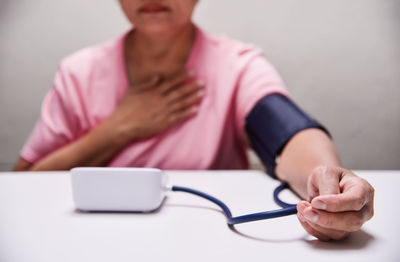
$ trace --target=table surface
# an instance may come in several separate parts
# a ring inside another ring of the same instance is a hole
[[[177,192],[170,192],[162,208],[156,212],[148,214],[128,213],[83,213],[76,211],[73,203],[69,172],[13,173],[0,173],[0,262],[95,261],[262,261],[273,260],[286,261],[298,259],[312,261],[400,261],[400,253],[397,235],[400,231],[399,221],[400,207],[397,203],[400,180],[400,171],[354,171],[359,175],[369,181],[375,188],[375,216],[358,231],[345,240],[336,242],[321,242],[306,234],[294,215],[286,217],[237,225],[235,231],[229,229],[224,216],[214,204],[195,196]],[[192,187],[209,193],[224,201],[231,209],[234,216],[278,208],[272,199],[272,191],[279,183],[261,172],[247,171],[167,171],[171,184]],[[288,201],[299,201],[290,191],[284,191],[282,197]]]

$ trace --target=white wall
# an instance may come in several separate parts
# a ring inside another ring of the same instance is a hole
[[[325,1],[311,0],[201,0],[195,15],[196,22],[211,32],[221,32],[248,42],[252,42],[262,47],[270,61],[276,66],[286,82],[295,100],[310,113],[320,120],[331,130],[345,166],[356,169],[400,169],[400,0],[329,0]],[[128,25],[119,10],[117,0],[57,0],[16,1],[0,0],[0,170],[10,169],[20,149],[38,117],[41,100],[51,86],[54,73],[61,58],[77,49],[118,35],[126,29]]]

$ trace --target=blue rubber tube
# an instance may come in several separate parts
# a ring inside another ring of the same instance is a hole
[[[232,214],[230,210],[227,205],[218,199],[210,195],[200,191],[193,189],[184,187],[176,186],[172,186],[172,191],[184,192],[188,193],[193,194],[206,199],[214,203],[220,207],[223,211],[227,219],[228,225],[233,225],[243,223],[251,222],[261,220],[275,218],[295,214],[297,213],[296,206],[297,205],[289,204],[279,199],[279,194],[283,189],[287,188],[287,184],[282,184],[274,190],[274,198],[275,202],[283,208],[281,209],[262,212],[245,215],[236,217],[232,217]]]

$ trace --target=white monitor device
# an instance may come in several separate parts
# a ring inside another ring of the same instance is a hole
[[[121,168],[79,167],[70,170],[71,174],[73,197],[76,208],[82,211],[98,211],[121,212],[149,212],[159,208],[165,196],[166,175],[162,170],[150,168]]]

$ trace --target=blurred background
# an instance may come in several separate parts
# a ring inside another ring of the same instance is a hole
[[[295,101],[330,129],[345,167],[353,169],[400,169],[400,0],[328,0],[324,1],[314,0],[200,0],[195,13],[195,21],[207,31],[225,34],[260,46],[283,77]],[[104,41],[122,34],[129,28],[116,0],[34,0],[0,0],[0,170],[10,170],[18,156],[19,151],[27,138],[39,116],[41,102],[45,94],[51,87],[58,64],[63,57],[78,49]],[[254,167],[256,162],[252,156]]]

